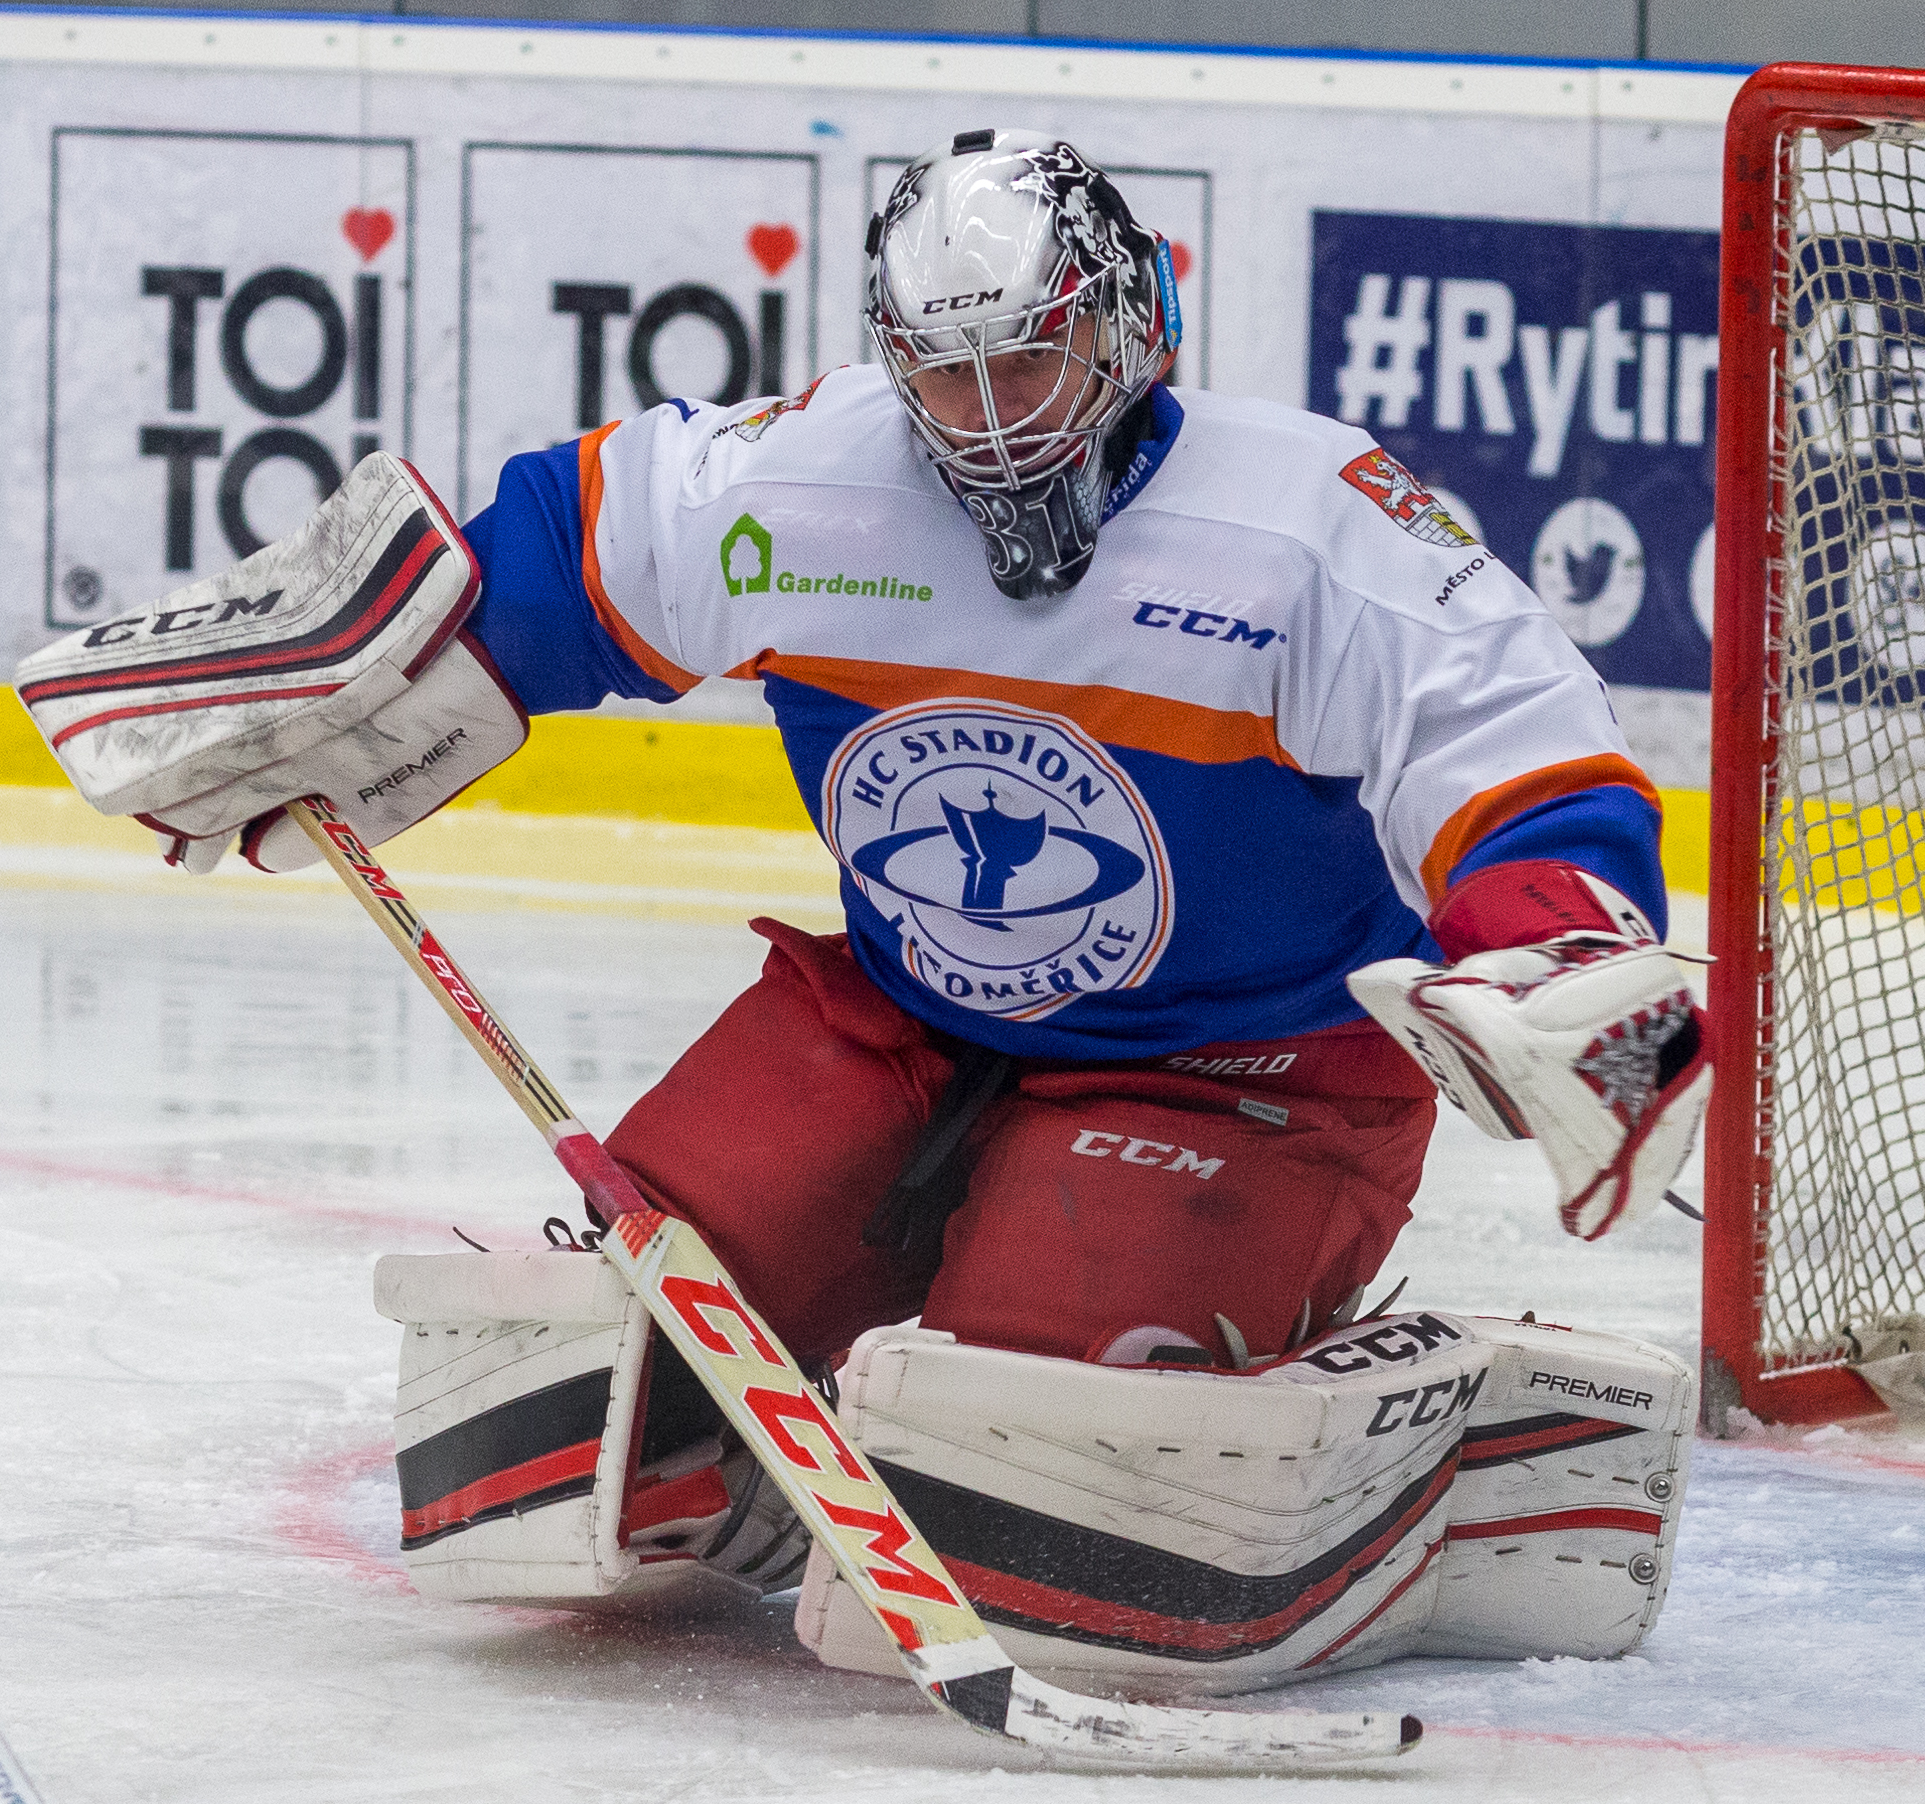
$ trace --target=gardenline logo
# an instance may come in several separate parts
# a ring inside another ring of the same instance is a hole
[[[863,578],[841,573],[822,575],[799,574],[789,570],[775,571],[772,534],[747,512],[739,517],[720,541],[719,556],[728,592],[731,597],[774,590],[783,593],[840,593],[927,602],[934,599],[933,587],[906,577]]]

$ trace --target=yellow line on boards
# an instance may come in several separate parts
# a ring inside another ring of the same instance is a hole
[[[520,753],[482,778],[453,804],[539,814],[602,815],[713,825],[809,831],[812,826],[790,771],[778,731],[773,727],[717,722],[620,719],[590,716],[544,716],[532,722],[529,742]]]
[[[591,817],[807,832],[811,828],[776,728],[730,723],[562,715],[537,718],[523,751],[478,781],[452,805],[452,809],[488,809],[523,815]],[[1708,886],[1709,796],[1701,790],[1661,790],[1665,814],[1663,861],[1670,888],[1703,894]],[[66,778],[10,690],[0,704],[0,785],[65,787]],[[1865,840],[1889,836],[1891,827],[1866,824]]]
[[[537,718],[524,750],[476,782],[451,805],[546,815],[596,816],[807,832],[812,830],[775,728],[729,723],[559,715]],[[0,786],[66,786],[67,779],[11,689],[0,702]]]
[[[1667,888],[1708,895],[1709,856],[1710,796],[1705,790],[1663,789],[1658,792],[1664,813],[1661,848],[1661,857]]]
[[[0,785],[15,786],[34,785],[65,786],[67,778],[12,688],[0,689]]]

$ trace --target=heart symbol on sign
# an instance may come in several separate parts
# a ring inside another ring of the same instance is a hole
[[[1172,241],[1170,245],[1172,267],[1175,278],[1180,284],[1186,278],[1193,264],[1192,254],[1188,246],[1179,241]]]
[[[758,223],[747,232],[745,243],[750,253],[772,280],[793,258],[800,247],[800,239],[790,225]]]
[[[360,254],[364,262],[371,261],[393,237],[396,229],[393,215],[386,208],[368,209],[355,206],[342,215],[341,226],[342,233]]]

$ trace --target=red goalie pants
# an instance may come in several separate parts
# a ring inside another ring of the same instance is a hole
[[[1389,1036],[1368,1022],[1259,1045],[1222,1045],[1134,1064],[1020,1063],[1020,1085],[989,1105],[970,1130],[967,1197],[948,1221],[939,1261],[863,1244],[863,1230],[911,1154],[955,1067],[937,1039],[860,974],[842,936],[818,937],[763,919],[752,925],[773,944],[762,975],[627,1114],[607,1146],[657,1204],[694,1224],[790,1348],[804,1360],[839,1352],[865,1329],[915,1316],[966,1341],[1074,1358],[1095,1357],[1119,1332],[1145,1325],[1177,1330],[1226,1359],[1217,1313],[1233,1322],[1254,1354],[1283,1351],[1308,1299],[1317,1326],[1378,1269],[1408,1214],[1435,1114],[1434,1088]]]

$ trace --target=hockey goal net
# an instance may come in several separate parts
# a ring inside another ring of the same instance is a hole
[[[1711,998],[1719,1078],[1706,1133],[1705,1419],[1724,1433],[1734,1404],[1769,1422],[1814,1422],[1877,1412],[1893,1360],[1925,1345],[1925,652],[1925,73],[1778,64],[1745,84],[1727,126],[1723,230],[1713,703]]]

